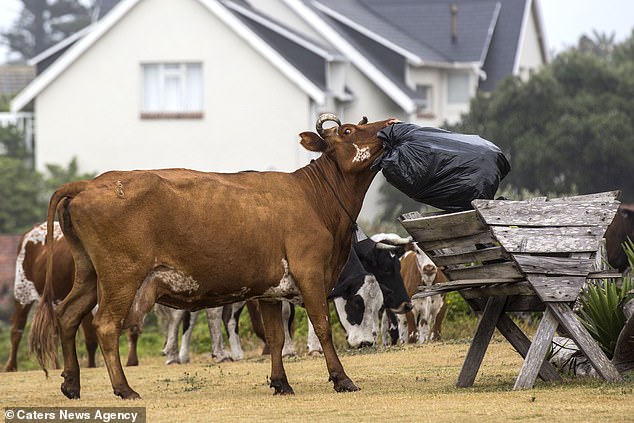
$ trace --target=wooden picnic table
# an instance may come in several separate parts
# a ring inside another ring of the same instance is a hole
[[[474,210],[452,213],[421,215],[418,211],[401,216],[401,223],[428,256],[447,275],[449,282],[421,288],[418,297],[453,291],[459,292],[473,310],[482,314],[456,384],[459,388],[472,386],[495,328],[501,333],[525,359],[513,389],[533,388],[537,376],[548,381],[558,381],[562,378],[546,358],[554,333],[560,325],[581,349],[601,377],[608,381],[621,381],[622,377],[578,319],[572,307],[588,278],[618,277],[618,274],[597,271],[597,255],[602,239],[618,208],[619,191],[550,199],[543,197],[522,201],[498,200],[476,200],[472,202]],[[506,312],[544,312],[531,342]]]

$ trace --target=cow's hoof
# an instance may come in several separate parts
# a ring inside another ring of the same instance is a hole
[[[178,358],[171,358],[173,359],[168,359],[165,364],[168,365],[177,364],[181,364]]]
[[[138,360],[128,360],[126,364],[126,366],[130,367],[131,366],[138,366],[139,363]]]
[[[228,356],[218,357],[214,356],[214,361],[218,363],[228,362],[232,362],[234,361],[232,357]]]
[[[274,395],[294,395],[294,392],[291,386],[285,381],[271,381],[270,386],[272,388],[274,388]]]
[[[16,372],[17,370],[17,368],[13,366],[8,366],[5,368],[5,372]]]
[[[67,398],[72,399],[79,399],[80,397],[80,391],[79,387],[73,386],[67,382],[63,382],[61,385],[61,391]]]
[[[319,357],[323,356],[323,352],[318,350],[313,350],[308,352],[308,356],[313,357]]]
[[[74,376],[72,372],[63,371],[61,374],[64,380],[61,385],[60,389],[65,396],[70,399],[76,399],[80,398],[80,386],[78,377]]]
[[[336,392],[353,392],[361,390],[349,379],[345,379],[347,380],[344,380],[334,384],[334,388]]]
[[[329,381],[332,381],[334,384],[334,388],[336,392],[353,392],[361,390],[346,376],[342,379],[336,372],[330,373]]]
[[[125,388],[127,389],[119,390],[115,389],[114,394],[125,400],[136,400],[141,399],[140,395],[136,392],[130,388]]]

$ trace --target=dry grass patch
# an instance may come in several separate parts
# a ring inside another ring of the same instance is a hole
[[[178,366],[165,366],[161,357],[145,359],[139,367],[125,369],[129,382],[143,397],[141,401],[125,402],[113,396],[105,368],[82,369],[82,399],[69,401],[58,391],[61,380],[55,370],[47,380],[41,371],[0,373],[0,406],[138,406],[147,407],[148,422],[164,422],[281,421],[329,421],[346,422],[395,420],[400,421],[528,421],[562,420],[583,421],[634,421],[634,384],[631,380],[624,385],[614,385],[591,379],[569,379],[563,384],[538,383],[535,389],[516,392],[510,391],[521,364],[520,356],[505,342],[491,343],[473,388],[461,389],[453,387],[469,345],[442,343],[340,355],[346,371],[362,390],[355,393],[336,394],[327,380],[324,358],[301,357],[289,359],[285,364],[290,383],[297,395],[285,397],[273,396],[266,379],[270,372],[269,360],[252,353],[243,362],[214,364],[207,355],[195,355],[191,364]]]

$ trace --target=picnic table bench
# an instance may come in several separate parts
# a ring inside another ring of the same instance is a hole
[[[601,377],[608,381],[622,381],[621,376],[579,320],[572,308],[587,278],[619,277],[615,273],[597,272],[597,255],[602,239],[618,208],[619,191],[550,199],[543,197],[522,201],[498,200],[476,200],[472,202],[474,210],[452,213],[423,215],[417,212],[403,214],[400,219],[401,223],[431,260],[447,275],[449,282],[420,288],[415,298],[452,291],[458,291],[473,310],[482,314],[456,384],[459,388],[472,386],[495,328],[501,333],[524,358],[514,389],[532,388],[537,377],[550,381],[558,381],[562,378],[546,358],[555,332],[560,325],[581,349]],[[531,342],[528,337],[506,313],[522,311],[543,312],[541,320]]]

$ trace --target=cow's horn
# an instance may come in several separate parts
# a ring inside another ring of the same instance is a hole
[[[323,124],[328,121],[332,121],[336,123],[337,123],[338,126],[341,126],[341,123],[337,116],[331,113],[325,113],[320,115],[317,121],[316,125],[316,129],[318,134],[323,137]]]
[[[387,244],[382,242],[377,242],[375,248],[379,250],[396,250],[398,247],[394,245]]]

